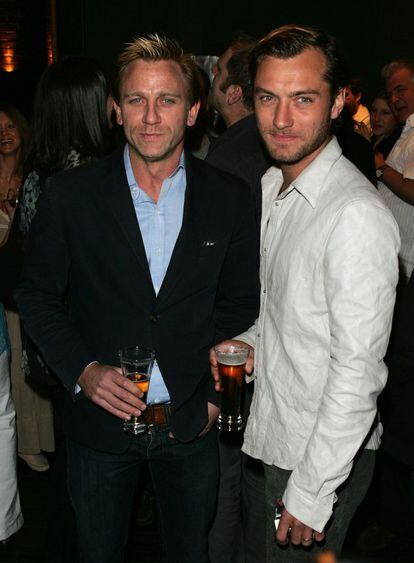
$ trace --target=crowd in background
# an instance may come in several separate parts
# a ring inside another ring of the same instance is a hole
[[[123,133],[114,116],[111,89],[98,64],[86,58],[76,57],[53,63],[44,72],[38,83],[30,125],[17,107],[0,103],[0,448],[0,541],[6,540],[19,530],[23,524],[16,478],[16,454],[33,471],[43,472],[49,469],[48,453],[55,451],[55,432],[60,432],[63,387],[26,332],[13,297],[20,276],[38,200],[50,177],[70,168],[89,165],[124,144]],[[378,520],[365,536],[375,532],[382,541],[387,533],[391,538],[414,529],[414,444],[409,427],[414,388],[412,382],[414,375],[410,335],[413,330],[413,280],[411,276],[414,241],[409,228],[400,224],[401,206],[408,210],[402,220],[411,223],[414,196],[398,193],[384,183],[388,168],[394,166],[394,161],[386,161],[395,146],[414,124],[414,63],[401,60],[397,69],[406,70],[412,83],[408,101],[390,86],[390,75],[385,73],[383,88],[368,100],[359,78],[352,79],[346,89],[344,110],[334,124],[334,132],[345,156],[377,187],[387,203],[391,197],[399,201],[390,204],[402,232],[407,232],[403,242],[402,270],[393,329],[387,360],[390,370],[390,381],[381,398],[381,414],[385,431],[381,481],[378,491],[379,516],[394,496],[386,487],[398,479],[402,490],[398,502],[402,512],[408,516],[403,527],[400,520],[392,522]],[[227,152],[220,156],[220,143],[232,136],[241,135],[241,123],[254,127],[254,108],[245,83],[240,94],[230,88],[243,82],[242,62],[255,42],[244,36],[231,43],[226,57],[220,57],[210,76],[200,74],[204,94],[198,120],[187,139],[187,149],[211,164],[247,180],[256,199],[257,216],[261,214],[260,178],[273,161],[260,145],[259,137],[253,140],[251,168],[246,158],[241,164],[237,153]],[[405,149],[404,158],[414,172],[414,142]]]

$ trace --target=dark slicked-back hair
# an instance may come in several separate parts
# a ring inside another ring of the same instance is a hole
[[[227,63],[227,77],[220,86],[220,88],[224,93],[230,85],[237,85],[241,87],[243,98],[243,103],[246,108],[253,111],[253,95],[251,78],[249,68],[249,64],[251,49],[243,49],[245,50],[236,51],[232,56]]]
[[[349,82],[348,87],[354,96],[356,96],[363,93],[362,84],[362,83],[359,77],[353,77]]]
[[[84,157],[96,157],[104,156],[108,150],[109,130],[106,107],[107,99],[107,83],[105,77],[97,63],[92,59],[81,57],[72,57],[50,65],[42,75],[38,84],[34,102],[29,160],[29,165],[48,175],[52,174],[63,169],[70,151],[75,149]]]
[[[337,95],[340,90],[346,86],[349,81],[348,67],[339,49],[336,41],[334,37],[316,28],[308,26],[302,26],[290,24],[275,29],[262,39],[252,51],[250,59],[250,71],[253,83],[255,78],[258,66],[263,58],[268,57],[273,57],[283,59],[290,59],[300,54],[306,50],[312,48],[318,49],[325,56],[326,62],[326,66],[324,77],[330,86],[332,100]]]
[[[118,65],[117,74],[115,78],[113,92],[115,101],[119,104],[120,100],[120,90],[125,72],[129,64],[137,60],[142,60],[150,62],[155,62],[164,60],[176,62],[179,66],[186,82],[188,96],[190,107],[200,100],[201,96],[201,82],[198,67],[190,54],[184,52],[182,48],[176,40],[155,34],[149,34],[144,36],[135,38],[125,49],[118,58]]]

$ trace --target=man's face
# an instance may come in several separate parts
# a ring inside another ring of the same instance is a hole
[[[387,91],[390,97],[390,101],[394,108],[398,118],[403,123],[414,111],[414,77],[408,68],[401,68],[394,72],[387,81]]]
[[[290,59],[283,59],[267,56],[258,65],[255,83],[255,108],[260,132],[272,157],[281,165],[291,166],[295,177],[316,157],[329,140],[331,119],[337,118],[343,107],[343,93],[338,94],[332,103],[329,84],[324,78],[326,63],[324,55],[318,49],[310,48]]]
[[[154,61],[136,60],[129,64],[126,70],[121,84],[119,105],[114,103],[118,124],[122,125],[133,155],[147,162],[164,161],[170,159],[174,160],[180,155],[183,148],[186,126],[194,125],[199,107],[198,102],[190,108],[185,78],[178,64],[174,61],[168,60]]]
[[[222,86],[227,79],[228,75],[227,68],[227,64],[233,54],[232,48],[228,48],[219,58],[216,64],[213,68],[213,76],[214,76],[209,95],[209,102],[220,114],[222,109],[226,104],[226,98],[225,91],[223,91]]]
[[[360,104],[361,97],[361,93],[355,94],[353,94],[351,90],[348,86],[345,90],[345,103],[348,107],[351,116],[353,116],[357,111]]]

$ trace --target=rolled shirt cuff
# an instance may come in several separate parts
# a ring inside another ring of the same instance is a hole
[[[289,479],[287,487],[283,496],[283,502],[289,513],[306,525],[319,532],[323,532],[325,527],[331,516],[333,511],[333,506],[337,499],[336,493],[333,493],[323,498],[316,499],[313,502],[305,498]]]

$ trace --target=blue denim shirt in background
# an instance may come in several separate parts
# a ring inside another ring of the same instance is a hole
[[[1,354],[5,351],[10,351],[10,347],[7,328],[6,321],[4,306],[0,303],[0,354]]]
[[[177,167],[171,175],[163,181],[159,198],[157,204],[140,188],[135,179],[132,169],[128,144],[124,150],[124,161],[127,178],[146,253],[147,258],[155,293],[158,294],[167,270],[182,224],[186,184],[186,176],[184,160],[184,153],[182,153]],[[152,373],[147,402],[150,404],[170,401],[170,397],[157,363],[155,362]]]

